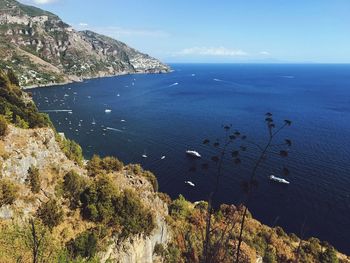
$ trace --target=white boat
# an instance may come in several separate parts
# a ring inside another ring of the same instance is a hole
[[[111,113],[112,110],[108,109],[105,109],[105,113]]]
[[[94,118],[93,117],[92,125],[95,125],[96,123]]]
[[[161,160],[163,160],[167,157],[165,155],[161,157]]]
[[[126,120],[122,119],[121,118],[121,122],[126,122]]]
[[[192,150],[188,150],[187,149],[186,154],[190,155],[194,157],[201,158],[201,155],[196,151]]]
[[[148,157],[145,153],[144,155],[143,153],[142,158],[147,158]]]
[[[290,182],[282,178],[277,177],[273,175],[270,175],[269,178],[270,180],[280,183],[286,184],[290,184]]]
[[[190,181],[189,181],[185,181],[185,183],[193,187],[196,185],[192,182]]]
[[[120,94],[118,92],[117,97],[120,97]]]

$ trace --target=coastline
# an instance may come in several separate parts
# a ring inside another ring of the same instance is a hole
[[[32,89],[48,87],[55,86],[60,86],[68,84],[75,83],[84,82],[85,80],[89,80],[103,78],[110,78],[115,77],[128,75],[149,74],[163,74],[172,73],[174,70],[169,67],[169,70],[161,70],[153,72],[146,72],[148,71],[140,72],[122,72],[114,74],[110,74],[95,76],[88,77],[78,78],[74,76],[76,78],[69,78],[62,82],[49,83],[36,85],[21,86],[22,91],[23,90],[28,90]]]

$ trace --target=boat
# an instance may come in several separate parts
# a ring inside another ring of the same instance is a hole
[[[118,92],[117,97],[120,97],[120,94]]]
[[[270,175],[269,178],[270,180],[280,183],[286,184],[290,184],[290,182],[282,178],[277,177],[273,175]]]
[[[161,157],[161,160],[163,160],[167,157],[165,155]]]
[[[145,153],[144,155],[143,153],[142,158],[147,158],[148,157]]]
[[[94,117],[92,123],[94,126],[96,123]]]
[[[121,122],[126,122],[126,120],[122,119],[121,118]]]
[[[192,182],[190,181],[189,181],[185,181],[185,183],[193,187],[196,185]]]
[[[111,113],[112,110],[108,109],[105,109],[105,113]]]
[[[201,158],[201,155],[196,151],[192,150],[188,150],[187,149],[186,154],[190,155],[194,157]]]

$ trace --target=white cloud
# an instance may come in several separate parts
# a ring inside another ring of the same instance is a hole
[[[263,55],[267,56],[271,54],[267,51],[262,51],[258,54]]]
[[[238,49],[230,49],[223,47],[194,47],[190,48],[186,48],[180,51],[175,53],[175,56],[187,56],[191,55],[210,56],[232,57],[239,56],[244,56],[248,55],[245,51]]]

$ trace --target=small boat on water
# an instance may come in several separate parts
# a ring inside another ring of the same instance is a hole
[[[185,183],[193,187],[196,185],[192,182],[190,181],[189,181],[185,181]]]
[[[161,160],[163,160],[167,157],[165,155],[161,157]]]
[[[143,153],[142,158],[147,158],[148,157],[145,153],[144,155]]]
[[[188,150],[187,149],[186,154],[190,155],[194,157],[201,158],[201,155],[196,151],[192,150]]]
[[[96,123],[94,118],[93,117],[92,125],[95,125]]]
[[[286,184],[290,184],[290,182],[282,178],[277,177],[273,175],[270,175],[269,178],[270,180],[280,183]]]
[[[112,110],[108,109],[105,109],[105,113],[111,113]]]

